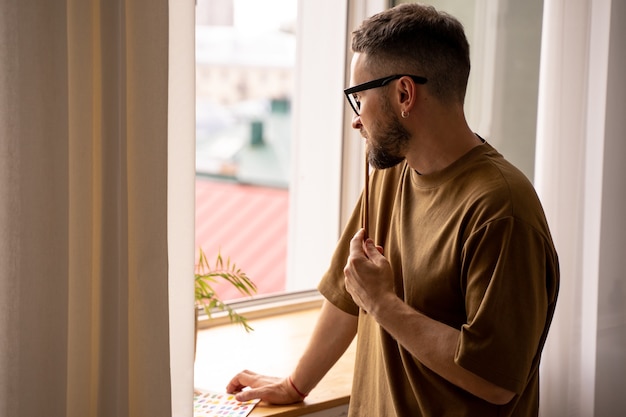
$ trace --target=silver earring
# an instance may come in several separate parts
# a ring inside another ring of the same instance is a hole
[[[406,119],[407,118],[409,117],[409,112],[407,112],[403,110],[401,113],[401,117]]]

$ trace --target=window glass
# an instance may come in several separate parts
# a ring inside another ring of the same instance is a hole
[[[292,106],[296,52],[296,24],[297,2],[293,0],[198,0],[196,11],[196,247],[202,249],[211,262],[220,254],[241,269],[257,284],[259,296],[282,292],[286,286],[288,216]],[[221,299],[230,300],[241,297],[238,291],[228,284],[217,283],[215,287]]]

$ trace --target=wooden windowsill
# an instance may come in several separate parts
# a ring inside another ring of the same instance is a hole
[[[288,376],[295,366],[308,341],[319,312],[319,307],[250,320],[250,325],[254,328],[254,332],[246,333],[241,326],[223,325],[200,330],[198,334],[194,384],[196,388],[222,392],[232,377],[241,370],[247,369],[261,374],[277,376]],[[289,417],[300,416],[342,405],[348,403],[352,381],[355,347],[354,342],[342,357],[310,394],[303,403],[287,406],[275,406],[260,402],[249,416],[253,417],[272,416]]]

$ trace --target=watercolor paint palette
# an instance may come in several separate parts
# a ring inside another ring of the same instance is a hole
[[[248,416],[259,400],[253,400],[245,402],[240,402],[235,399],[234,395],[222,393],[200,390],[196,389],[194,392],[194,417],[243,417]]]

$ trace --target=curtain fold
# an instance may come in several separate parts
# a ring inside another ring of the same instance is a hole
[[[557,307],[542,359],[540,416],[597,417],[622,415],[626,406],[623,383],[626,375],[626,310],[623,302],[626,289],[623,279],[625,238],[623,216],[626,198],[623,185],[625,148],[623,139],[626,128],[623,115],[623,104],[626,100],[626,84],[622,75],[626,67],[622,44],[625,37],[623,26],[613,24],[624,20],[626,9],[623,2],[596,0],[569,2],[565,0],[546,0],[544,6],[537,132],[536,187],[543,202],[559,254],[562,280]]]
[[[0,4],[0,415],[103,416],[171,416],[168,290],[167,215],[168,0],[50,0],[33,2],[4,0]]]

